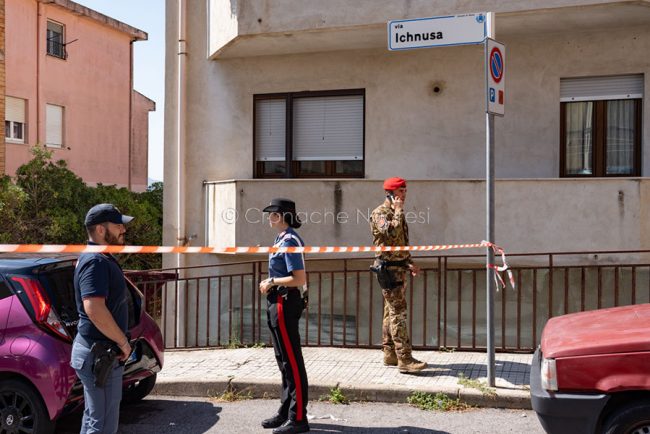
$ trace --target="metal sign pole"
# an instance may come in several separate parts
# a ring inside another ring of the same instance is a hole
[[[494,333],[494,289],[495,269],[492,267],[494,263],[494,252],[490,246],[486,250],[486,294],[487,298],[486,302],[487,312],[487,377],[489,386],[495,387],[495,356]],[[486,236],[487,241],[494,242],[494,115],[490,113],[486,113]]]
[[[486,307],[487,360],[487,379],[490,387],[495,387],[495,355],[494,332],[494,285],[495,271],[492,267],[494,263],[494,253],[491,247],[486,248]],[[486,240],[491,243],[494,242],[494,115],[486,108]],[[487,13],[487,28],[488,38],[494,38],[494,13]],[[489,62],[488,41],[486,38],[485,45],[485,67],[486,85],[489,73]]]

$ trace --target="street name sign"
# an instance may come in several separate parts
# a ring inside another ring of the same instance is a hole
[[[486,63],[485,67],[486,73],[486,81],[487,113],[504,116],[505,112],[505,89],[506,55],[505,45],[498,42],[488,37],[485,44],[486,56],[485,54]]]
[[[400,20],[393,20],[388,22],[388,49],[392,51],[446,46],[480,44],[484,42],[488,34],[486,13],[469,13],[469,14]]]

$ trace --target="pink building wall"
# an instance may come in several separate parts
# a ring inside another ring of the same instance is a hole
[[[148,141],[149,111],[155,111],[156,107],[156,103],[137,91],[133,91],[132,141],[132,153],[131,157],[132,165],[132,190],[140,192],[146,190],[148,178]]]
[[[100,183],[141,190],[147,186],[146,151],[134,154],[134,144],[130,140],[132,119],[142,123],[143,116],[136,116],[132,104],[132,52],[131,41],[147,39],[146,33],[123,24],[67,0],[58,0],[54,3],[42,3],[38,0],[6,0],[6,95],[27,100],[27,131],[25,144],[6,143],[6,174],[13,175],[18,167],[29,160],[31,145],[44,145],[46,138],[45,104],[55,104],[64,107],[63,144],[62,148],[52,147],[54,158],[66,160],[70,169],[91,185]],[[67,56],[66,60],[46,54],[46,32],[48,19],[64,25]],[[149,109],[138,103],[137,108],[148,114]],[[77,8],[82,14],[73,13],[72,8]]]

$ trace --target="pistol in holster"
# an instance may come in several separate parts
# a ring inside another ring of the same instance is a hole
[[[388,290],[392,290],[403,286],[404,282],[396,279],[394,272],[389,269],[389,267],[407,267],[407,260],[399,261],[388,261],[380,259],[376,259],[374,263],[370,268],[371,271],[375,273],[379,284],[382,289]]]
[[[94,357],[93,366],[92,370],[95,378],[95,387],[104,387],[110,374],[115,366],[115,361],[122,353],[118,347],[113,342],[94,342],[91,348],[91,351]]]
[[[295,288],[283,286],[276,286],[275,289],[277,292],[278,296],[287,297],[289,290],[294,289],[296,289]],[[301,298],[303,305],[303,310],[307,308],[308,302],[308,296],[307,291],[303,291],[305,292],[299,290],[301,294]]]

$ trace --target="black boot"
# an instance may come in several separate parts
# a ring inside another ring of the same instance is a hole
[[[263,420],[261,424],[264,428],[276,428],[281,426],[287,419],[288,418],[278,413],[273,416],[273,417]]]
[[[273,434],[289,434],[309,432],[310,428],[308,423],[306,420],[300,421],[296,421],[288,420],[277,428],[272,431]]]

